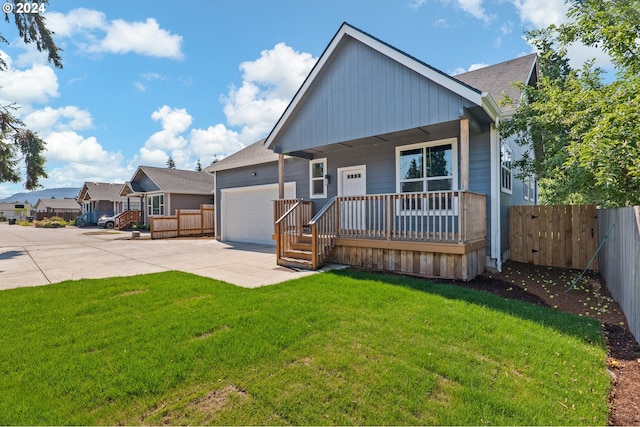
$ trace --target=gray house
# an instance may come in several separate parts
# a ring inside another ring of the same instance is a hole
[[[201,204],[212,204],[214,199],[213,191],[214,185],[214,176],[209,173],[147,166],[139,166],[130,181],[126,182],[121,188],[120,195],[131,200],[137,199],[138,205],[141,206],[140,217],[134,220],[148,225],[152,216],[168,216],[175,215],[177,209],[199,209]]]
[[[265,231],[273,232],[278,264],[316,269],[326,261],[411,274],[469,280],[489,267],[499,269],[508,255],[508,205],[536,203],[536,184],[534,176],[523,181],[517,180],[511,164],[522,155],[522,148],[499,137],[498,125],[514,113],[514,105],[498,106],[505,94],[521,99],[511,82],[537,83],[537,56],[530,55],[457,76],[448,75],[345,23],[342,25],[263,144],[259,142],[210,167],[215,174],[219,216],[216,229],[221,239],[265,242]],[[266,202],[253,203],[254,200],[279,199],[268,212]],[[253,205],[261,213],[244,217]],[[259,227],[261,239],[254,237]]]
[[[77,201],[82,206],[82,214],[75,223],[79,226],[90,225],[95,225],[99,217],[103,215],[112,216],[119,214],[127,210],[140,210],[139,199],[129,199],[119,195],[124,183],[85,182],[82,187],[77,197]]]

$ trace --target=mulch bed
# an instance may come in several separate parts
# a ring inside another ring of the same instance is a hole
[[[609,370],[613,380],[609,403],[610,407],[609,425],[640,425],[640,346],[628,328],[627,321],[620,307],[611,297],[602,278],[597,273],[588,272],[572,289],[568,291],[580,274],[579,270],[555,268],[512,262],[507,262],[503,267],[503,272],[494,274],[486,273],[469,282],[447,282],[462,286],[492,293],[508,299],[520,300],[539,305],[551,307],[563,311],[596,319],[601,323],[607,341]]]

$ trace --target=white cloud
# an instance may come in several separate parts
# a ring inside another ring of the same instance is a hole
[[[91,128],[93,125],[93,120],[91,115],[88,111],[80,109],[75,106],[67,106],[59,108],[53,108],[49,106],[42,109],[33,111],[26,115],[23,120],[30,129],[37,132],[55,130],[55,131],[74,130],[82,130]]]
[[[6,64],[6,69],[0,73],[0,100],[5,103],[17,102],[19,104],[29,104],[34,102],[41,103],[47,102],[50,98],[59,96],[58,89],[59,86],[57,76],[52,68],[48,66],[40,64],[34,64],[29,68],[22,70],[14,68],[11,58],[4,52],[0,50],[0,55]]]
[[[162,126],[162,130],[152,135],[144,144],[147,149],[173,150],[182,148],[188,143],[181,134],[189,128],[192,122],[192,117],[187,113],[186,109],[175,109],[165,105],[152,113],[151,118],[155,121],[160,121]]]
[[[453,4],[465,12],[482,21],[488,23],[495,17],[487,14],[483,6],[482,7],[483,0],[442,0],[440,1],[446,4]],[[413,9],[418,9],[426,3],[426,0],[409,0],[409,7]],[[441,25],[446,23],[443,19],[439,19],[434,25]]]
[[[106,30],[107,26],[107,21],[104,13],[94,10],[83,8],[78,8],[70,11],[66,14],[55,12],[47,12],[47,26],[58,37],[71,37],[78,33],[89,33],[96,29]]]
[[[561,24],[567,22],[567,15],[568,7],[563,0],[511,0],[518,12],[520,18],[523,23],[532,25],[535,28],[541,28],[546,27],[552,24]]]
[[[182,59],[184,56],[181,49],[183,38],[161,27],[154,18],[148,18],[143,22],[130,22],[120,19],[108,21],[104,13],[98,11],[82,8],[72,10],[66,14],[52,12],[47,15],[47,23],[50,29],[60,38],[71,38],[82,51],[97,53],[115,53],[119,54],[134,53],[142,55],[175,59]]]
[[[241,127],[240,140],[244,143],[254,142],[270,130],[281,115],[295,93],[302,83],[317,60],[311,54],[297,52],[290,47],[283,43],[279,43],[273,49],[262,51],[260,58],[254,61],[243,62],[240,66],[243,76],[242,86],[238,87],[232,86],[227,96],[221,98],[225,105],[223,110],[230,125]]]
[[[93,182],[105,182],[122,183],[129,179],[136,168],[120,166],[121,160],[118,163],[108,167],[101,163],[81,163],[75,162],[67,163],[58,167],[55,167],[48,171],[49,177],[43,180],[42,183],[46,188],[65,187],[79,187],[81,183],[86,181]]]
[[[130,23],[123,20],[116,20],[112,21],[107,29],[107,35],[101,42],[93,46],[94,51],[103,52],[118,53],[122,54],[131,52],[156,57],[163,57],[177,59],[182,59],[184,55],[181,51],[182,36],[172,34],[166,30],[160,28],[156,20],[152,18],[148,18],[145,22],[136,22]]]
[[[133,83],[134,87],[140,92],[145,93],[147,90],[146,86],[142,83],[137,81]]]
[[[454,70],[451,74],[453,76],[464,73],[480,69],[488,66],[490,64],[480,63],[473,63],[475,64],[471,64],[468,68],[459,67]]]
[[[237,151],[243,147],[239,140],[239,136],[237,132],[227,129],[225,125],[221,124],[217,124],[206,129],[193,129],[190,134],[190,150],[194,153],[196,157],[201,159],[203,165],[207,165],[215,158],[221,159]]]
[[[116,153],[109,153],[101,146],[93,136],[86,138],[73,131],[62,131],[60,132],[52,132],[42,138],[46,141],[47,160],[58,162],[82,162],[108,164],[113,164],[112,162],[120,156]]]
[[[487,23],[493,18],[487,14],[485,10],[482,6],[483,0],[454,0],[454,3],[463,10],[478,19],[483,21]]]
[[[139,150],[140,154],[140,164],[148,166],[165,166],[169,155],[166,151],[158,149],[150,149],[145,146]]]

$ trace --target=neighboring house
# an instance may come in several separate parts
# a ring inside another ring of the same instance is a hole
[[[138,199],[142,211],[143,223],[149,225],[151,216],[170,216],[175,215],[177,209],[199,209],[201,204],[212,204],[214,200],[213,190],[214,186],[214,176],[209,173],[175,169],[144,166],[139,166],[130,180],[123,185],[120,191],[120,195],[131,200]]]
[[[108,216],[113,216],[121,213],[127,210],[140,210],[140,200],[120,196],[120,192],[124,183],[85,182],[76,199],[82,208],[82,215],[78,218],[77,225],[95,225],[99,217],[103,215]]]
[[[67,198],[63,199],[47,198],[49,199],[39,199],[35,206],[35,211],[38,213],[42,213],[51,214],[51,216],[69,214],[81,214],[81,208],[77,201],[74,199]]]
[[[273,228],[273,209],[251,217],[263,229],[275,229],[278,264],[315,268],[326,262],[338,262],[370,268],[429,276],[471,279],[487,267],[499,269],[508,255],[508,205],[536,203],[536,185],[533,177],[525,182],[517,180],[511,164],[521,156],[523,149],[510,141],[500,141],[498,124],[512,115],[514,107],[497,104],[507,93],[517,100],[521,98],[511,82],[537,83],[537,56],[530,55],[457,76],[448,75],[345,23],[342,25],[264,142],[264,153],[259,153],[259,143],[240,151],[235,166],[232,156],[209,167],[216,176],[216,197],[220,200],[216,227],[222,240],[251,241],[252,229],[239,227],[239,214],[253,206],[257,192],[285,187],[278,197],[305,199],[299,204],[293,199],[276,204],[278,218],[291,207],[290,213]]]
[[[0,221],[5,221],[11,219],[26,219],[26,217],[31,215],[31,205],[27,203],[6,203],[2,202],[0,205]]]

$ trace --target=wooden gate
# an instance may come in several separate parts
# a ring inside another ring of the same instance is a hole
[[[214,234],[214,220],[215,210],[214,205],[203,204],[199,209],[176,209],[177,215],[173,216],[152,217],[150,222],[151,234],[151,239],[156,239],[176,237]]]
[[[544,206],[511,206],[509,213],[510,260],[538,265],[580,269],[584,269],[598,247],[597,209],[595,205],[564,205]],[[589,268],[593,270],[598,270],[598,262],[597,257]]]

